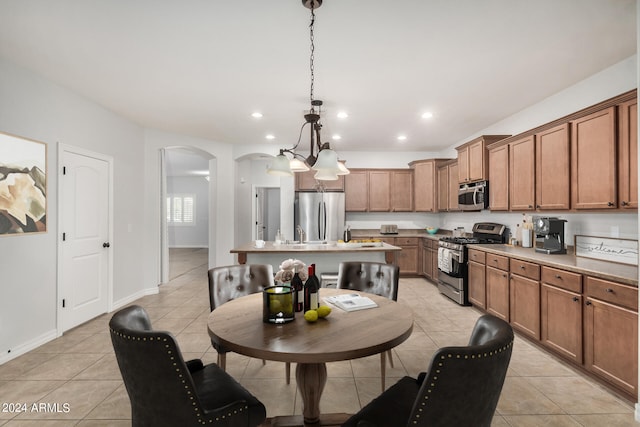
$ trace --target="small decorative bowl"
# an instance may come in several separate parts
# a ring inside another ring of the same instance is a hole
[[[427,234],[428,233],[432,235],[436,234],[438,232],[438,228],[436,227],[426,227]]]

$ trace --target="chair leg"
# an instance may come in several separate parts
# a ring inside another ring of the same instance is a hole
[[[266,360],[264,359],[262,359],[263,366],[266,365]]]
[[[387,354],[389,361],[391,367],[394,368],[394,364],[393,360],[392,351],[388,349]]]
[[[290,362],[286,362],[286,368],[285,366],[286,372],[286,384],[289,385],[290,383],[291,369]]]
[[[386,367],[386,351],[385,353],[384,351],[380,353],[381,359],[381,389],[383,393],[385,390]]]
[[[226,353],[218,353],[217,363],[220,368],[224,371],[226,371]]]

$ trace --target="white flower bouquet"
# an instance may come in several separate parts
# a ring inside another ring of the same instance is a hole
[[[307,271],[305,263],[299,260],[295,259],[288,259],[283,261],[280,265],[278,270],[275,276],[275,281],[282,283],[290,282],[294,276],[297,271],[300,277],[303,282],[307,280]]]

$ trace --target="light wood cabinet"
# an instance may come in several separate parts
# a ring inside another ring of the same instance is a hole
[[[535,136],[529,136],[513,142],[509,144],[509,204],[511,210],[524,211],[534,210],[535,204]]]
[[[442,166],[437,169],[437,180],[438,184],[437,197],[437,211],[447,211],[449,204],[449,185],[448,178],[449,180],[448,166]]]
[[[437,278],[438,273],[437,264],[437,254],[438,242],[434,240],[423,238],[421,245],[422,250],[421,255],[421,271],[423,276],[428,279],[435,281]]]
[[[391,211],[398,212],[404,212],[413,211],[413,196],[414,186],[413,177],[414,179],[413,170],[392,170],[390,179],[391,181]]]
[[[299,172],[295,173],[295,187],[296,191],[316,191],[323,188],[326,191],[344,191],[345,176],[339,175],[337,180],[331,181],[317,181],[314,176],[316,172],[314,169],[306,172]]]
[[[345,176],[345,210],[352,212],[365,212],[368,210],[369,196],[369,173],[365,170],[351,170],[350,174]]]
[[[419,238],[415,237],[393,237],[393,243],[390,243],[391,238],[387,238],[389,243],[402,248],[402,251],[396,253],[396,262],[400,269],[400,276],[417,276],[419,273],[419,247],[418,243]]]
[[[414,210],[417,212],[435,212],[439,210],[439,199],[442,189],[440,181],[440,166],[449,159],[427,159],[415,161],[408,164],[413,171],[414,177]]]
[[[536,158],[535,173],[536,209],[545,210],[565,210],[570,209],[570,152],[569,127],[568,123],[551,128],[535,135],[536,144],[535,153]]]
[[[563,289],[544,282],[541,285],[541,343],[552,349],[557,353],[577,364],[583,364],[582,337],[582,294]]]
[[[505,144],[495,148],[491,148],[488,153],[489,159],[489,208],[493,211],[507,211],[509,208],[509,145]]]
[[[449,185],[448,198],[448,206],[447,210],[451,212],[454,211],[459,211],[458,197],[459,189],[459,184],[457,178],[459,176],[458,169],[458,164],[456,160],[448,165],[448,181]]]
[[[540,340],[540,266],[536,264],[514,259],[510,259],[510,266],[511,275],[510,280],[510,320],[513,327],[532,338]]]
[[[616,110],[614,106],[571,121],[571,145],[572,207],[576,209],[615,209],[617,205],[617,183],[616,132]]]
[[[486,297],[486,311],[508,322],[510,321],[509,314],[510,309],[509,304],[510,291],[509,293],[509,279],[508,271],[486,265],[485,275]]]
[[[486,253],[473,249],[468,249],[468,262],[467,266],[468,270],[468,296],[469,302],[478,307],[485,309],[486,307],[485,255]]]
[[[458,181],[460,184],[474,182],[488,179],[488,158],[487,145],[491,143],[507,137],[509,135],[484,135],[466,143],[456,148],[458,155]]]
[[[618,106],[618,122],[619,126],[618,133],[618,162],[619,184],[619,207],[623,209],[637,209],[638,205],[638,127],[638,122],[637,99],[623,103]]]
[[[437,192],[437,210],[442,212],[449,211],[458,211],[458,192],[459,188],[458,177],[458,166],[457,161],[449,161],[440,165],[437,169],[437,181],[438,185]]]
[[[389,212],[391,209],[390,186],[391,181],[390,172],[386,170],[369,170],[369,192],[368,211],[373,212]]]
[[[638,337],[637,288],[590,277],[585,277],[584,347],[585,351],[584,360],[586,368],[593,373],[632,395],[637,397],[638,375]],[[635,305],[635,309],[627,308]],[[605,296],[601,300],[598,296]]]

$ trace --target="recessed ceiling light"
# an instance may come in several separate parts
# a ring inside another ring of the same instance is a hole
[[[275,136],[271,134],[267,134],[265,137],[266,139],[271,140],[275,139]]]
[[[348,113],[347,113],[343,111],[337,113],[337,117],[341,119],[344,119],[348,117]]]
[[[338,140],[342,139],[341,138],[341,136],[337,134],[333,134],[335,135],[332,135],[332,139],[337,141]]]
[[[397,138],[398,141],[403,141],[407,140],[407,136],[405,135],[399,135]]]
[[[251,114],[252,117],[257,118],[262,118],[263,116],[263,114],[259,112],[255,112]]]
[[[433,117],[433,113],[429,112],[425,112],[420,116],[424,119],[429,119]]]

